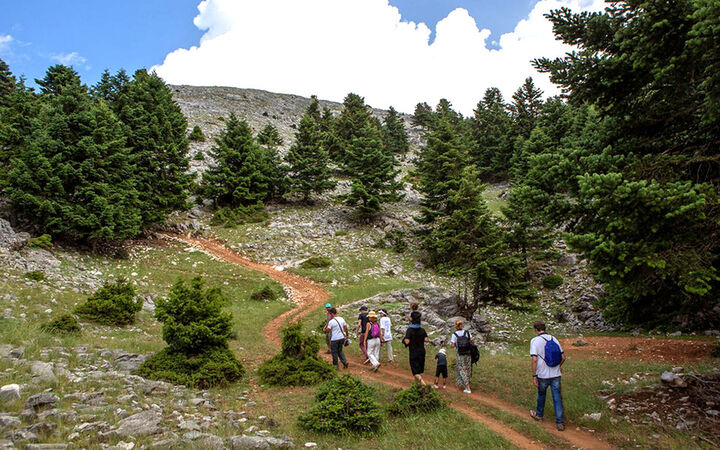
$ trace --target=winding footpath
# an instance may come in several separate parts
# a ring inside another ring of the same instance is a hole
[[[285,323],[297,322],[329,300],[329,293],[312,281],[296,275],[278,270],[268,265],[255,262],[228,248],[221,242],[214,238],[201,238],[172,234],[160,234],[159,237],[184,243],[227,262],[258,271],[289,288],[291,292],[291,300],[296,304],[294,308],[280,315],[268,323],[263,329],[264,338],[278,348],[281,344],[280,331]],[[454,398],[448,398],[450,406],[466,415],[473,420],[486,426],[519,448],[526,449],[546,448],[543,444],[520,433],[500,421],[478,411],[476,407],[480,405],[505,412],[532,423],[526,410],[490,394],[476,391],[469,395],[462,396],[462,400]],[[591,433],[569,425],[564,432],[557,431],[552,423],[548,421],[539,424],[547,431],[557,438],[559,446],[587,449],[613,449],[614,447]],[[362,365],[362,361],[351,359],[349,372],[361,377],[396,388],[405,389],[414,381],[409,371],[384,365],[380,373],[373,373]]]

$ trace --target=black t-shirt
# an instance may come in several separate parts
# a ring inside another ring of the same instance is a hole
[[[363,333],[366,331],[367,327],[367,323],[369,323],[368,313],[367,312],[363,312],[358,315],[358,320],[362,321],[361,322],[360,325],[360,332]]]
[[[447,366],[447,359],[445,354],[439,353],[434,358],[438,360],[437,365],[440,366]]]
[[[411,357],[415,355],[425,355],[425,338],[428,336],[426,332],[423,328],[418,328],[408,327],[404,339],[409,339],[410,343],[407,345]]]

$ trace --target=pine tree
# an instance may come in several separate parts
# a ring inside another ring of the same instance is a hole
[[[436,216],[448,213],[448,199],[457,188],[464,168],[468,165],[467,143],[463,136],[457,132],[457,128],[444,119],[438,119],[432,130],[427,136],[427,145],[421,149],[417,163],[417,173],[419,189],[422,194],[421,205],[423,209],[423,222],[431,222]]]
[[[127,144],[131,149],[131,162],[136,168],[138,188],[142,205],[143,224],[160,223],[164,221],[165,215],[173,211],[187,209],[187,198],[195,176],[187,172],[189,168],[187,128],[187,121],[180,108],[173,99],[171,90],[158,75],[142,70],[138,70],[127,88],[127,92],[118,97],[120,110],[117,115],[125,125],[128,138]]]
[[[473,118],[471,122],[472,144],[471,154],[475,165],[479,168],[482,178],[489,180],[497,180],[507,178],[513,152],[514,134],[512,124],[508,110],[501,93],[498,88],[488,88],[485,93],[483,100],[479,102]]]
[[[321,120],[322,114],[317,96],[312,94],[311,98],[311,102],[306,110],[306,115],[310,116],[314,121],[318,122]]]
[[[404,122],[395,109],[391,106],[383,121],[382,131],[383,133],[383,139],[386,151],[392,154],[405,154],[409,149],[409,139]]]
[[[428,129],[430,128],[432,123],[433,117],[433,112],[431,107],[425,102],[419,103],[416,106],[413,117],[412,122],[415,126],[419,126]]]
[[[331,180],[332,173],[328,166],[329,157],[324,147],[323,136],[317,123],[309,112],[302,119],[295,137],[295,142],[286,155],[286,160],[289,165],[290,191],[302,194],[304,201],[308,200],[311,194],[321,194],[335,186],[335,182]]]
[[[195,125],[192,130],[188,138],[190,141],[201,142],[205,142],[206,138],[201,128],[197,125]]]
[[[533,210],[527,206],[541,202],[544,196],[542,192],[526,185],[515,186],[507,198],[507,203],[502,209],[506,230],[506,240],[511,250],[523,260],[527,269],[531,259],[540,259],[552,246],[555,233],[552,226]]]
[[[117,114],[122,110],[124,97],[126,95],[131,81],[125,70],[121,69],[115,75],[111,75],[109,70],[105,69],[102,74],[100,80],[91,88],[91,94],[96,98],[100,98],[108,102],[113,110]]]
[[[354,139],[362,136],[364,127],[367,125],[371,118],[369,107],[365,105],[364,98],[350,92],[344,99],[342,112],[333,122],[333,133],[335,137],[335,145],[329,148],[330,156],[334,161],[346,169],[347,162],[346,158]]]
[[[0,108],[8,106],[9,102],[8,97],[16,90],[16,86],[17,82],[10,69],[6,62],[0,59]]]
[[[49,67],[43,79],[36,79],[35,81],[40,87],[42,93],[48,95],[58,95],[63,87],[70,86],[80,87],[82,83],[78,74],[73,68],[60,64]]]
[[[379,130],[369,122],[360,130],[359,137],[354,138],[346,157],[346,166],[348,171],[353,177],[351,191],[346,200],[347,205],[356,206],[360,216],[372,216],[381,211],[383,203],[394,202],[401,198],[398,192],[402,184],[394,180],[399,172],[394,167],[394,159],[385,152]]]
[[[271,185],[273,168],[268,166],[269,160],[265,151],[258,144],[249,125],[244,120],[240,120],[232,113],[226,123],[226,127],[220,137],[216,138],[216,143],[211,152],[217,164],[205,173],[199,190],[202,198],[212,200],[216,205],[235,207],[252,205],[269,200],[272,196],[273,189]]]
[[[283,145],[284,141],[280,135],[278,130],[275,126],[271,124],[267,124],[263,129],[257,136],[257,140],[259,144],[267,148],[275,150],[279,146]]]
[[[461,314],[469,320],[480,305],[487,304],[507,304],[517,300],[524,301],[532,296],[524,280],[525,272],[522,260],[509,252],[503,231],[498,225],[494,216],[489,210],[482,194],[486,186],[480,182],[476,169],[470,165],[462,173],[458,187],[449,197],[449,214],[437,220],[430,232],[423,240],[423,247],[427,251],[429,262],[443,272],[464,277],[469,280],[472,287],[472,296],[469,300],[466,295],[461,305]]]
[[[529,138],[532,130],[535,126],[535,122],[540,113],[541,108],[543,104],[542,98],[543,92],[535,86],[532,77],[528,77],[523,84],[513,95],[512,109],[513,119],[520,135],[525,138]]]
[[[85,87],[77,80],[71,80],[65,85],[56,85],[53,96],[40,113],[32,134],[13,158],[12,167],[8,174],[6,191],[16,212],[29,221],[41,232],[94,243],[101,239],[120,240],[140,234],[142,224],[137,191],[122,126],[104,101],[93,102]]]

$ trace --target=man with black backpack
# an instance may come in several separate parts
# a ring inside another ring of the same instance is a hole
[[[530,355],[532,359],[532,369],[533,381],[538,390],[537,397],[537,410],[531,410],[530,414],[533,419],[540,421],[543,417],[547,390],[550,386],[555,414],[557,430],[561,431],[565,430],[562,398],[561,393],[561,367],[566,358],[558,340],[554,337],[546,333],[544,322],[536,321],[533,326],[537,336],[530,341]]]

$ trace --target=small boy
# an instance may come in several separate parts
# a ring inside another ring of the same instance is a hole
[[[438,386],[441,374],[443,378],[443,383],[442,388],[446,390],[446,382],[448,375],[446,351],[443,347],[434,358],[437,360],[436,372],[436,376],[434,386],[435,389],[438,389],[439,385]]]

